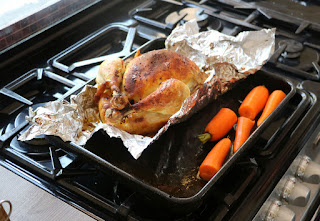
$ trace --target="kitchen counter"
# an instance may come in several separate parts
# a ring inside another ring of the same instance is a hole
[[[0,167],[0,200],[9,200],[12,204],[13,209],[10,218],[11,221],[18,221],[22,220],[26,221],[31,220],[40,220],[53,221],[57,220],[62,221],[68,221],[72,220],[83,221],[91,221],[95,220],[82,212],[34,185],[17,175],[1,166]]]

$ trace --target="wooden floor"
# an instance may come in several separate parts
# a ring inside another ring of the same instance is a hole
[[[50,194],[1,166],[0,167],[0,200],[9,200],[12,204],[13,209],[10,218],[11,221],[32,221],[36,220],[57,221],[69,221],[73,220],[82,221],[91,221],[95,220],[84,213]]]

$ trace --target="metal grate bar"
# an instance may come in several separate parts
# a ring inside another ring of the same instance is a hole
[[[4,87],[5,88],[0,89],[0,93],[7,96],[12,98],[20,102],[28,105],[32,105],[34,103],[29,100],[14,92]]]
[[[54,73],[46,70],[44,70],[44,75],[49,78],[57,81],[66,85],[66,86],[73,87],[76,85],[75,83],[68,79]]]

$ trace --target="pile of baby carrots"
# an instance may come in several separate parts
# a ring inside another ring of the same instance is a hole
[[[209,141],[216,141],[220,140],[212,149],[208,154],[200,166],[199,171],[200,177],[205,180],[210,180],[219,170],[222,166],[229,151],[232,143],[229,138],[224,138],[237,122],[236,129],[235,139],[233,143],[233,153],[235,153],[249,137],[251,133],[251,131],[255,124],[255,119],[262,110],[262,113],[257,121],[257,127],[259,127],[263,121],[267,118],[286,96],[284,92],[280,90],[275,90],[269,95],[268,89],[264,86],[260,85],[252,89],[247,95],[238,109],[239,118],[235,112],[228,108],[222,108],[207,125],[203,134],[198,135],[198,137],[203,144]]]

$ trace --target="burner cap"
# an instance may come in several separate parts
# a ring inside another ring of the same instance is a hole
[[[208,24],[207,30],[212,30],[221,31],[223,29],[223,25],[221,21],[222,20],[216,19],[211,19],[210,22],[210,24]]]
[[[167,24],[169,23],[174,24],[180,19],[179,14],[175,11],[171,13],[166,17],[165,22]]]
[[[198,8],[192,8],[190,7],[188,8],[183,9],[179,12],[180,16],[182,14],[187,14],[184,18],[185,21],[189,21],[195,19],[196,19],[197,22],[200,23],[206,22],[208,15],[202,12],[204,11]]]
[[[284,44],[287,45],[285,51],[289,53],[294,53],[301,52],[303,49],[303,44],[299,42],[294,40],[289,40],[289,39],[287,40],[281,40],[278,45],[279,45],[279,47],[283,46]]]
[[[184,22],[189,21],[195,19],[200,27],[205,25],[209,16],[207,14],[203,13],[203,10],[196,8],[188,7],[190,8],[185,8],[176,13],[176,11],[171,13],[166,17],[165,22],[166,24],[170,23],[174,24],[180,19],[182,15],[186,15],[185,16],[183,19]]]

